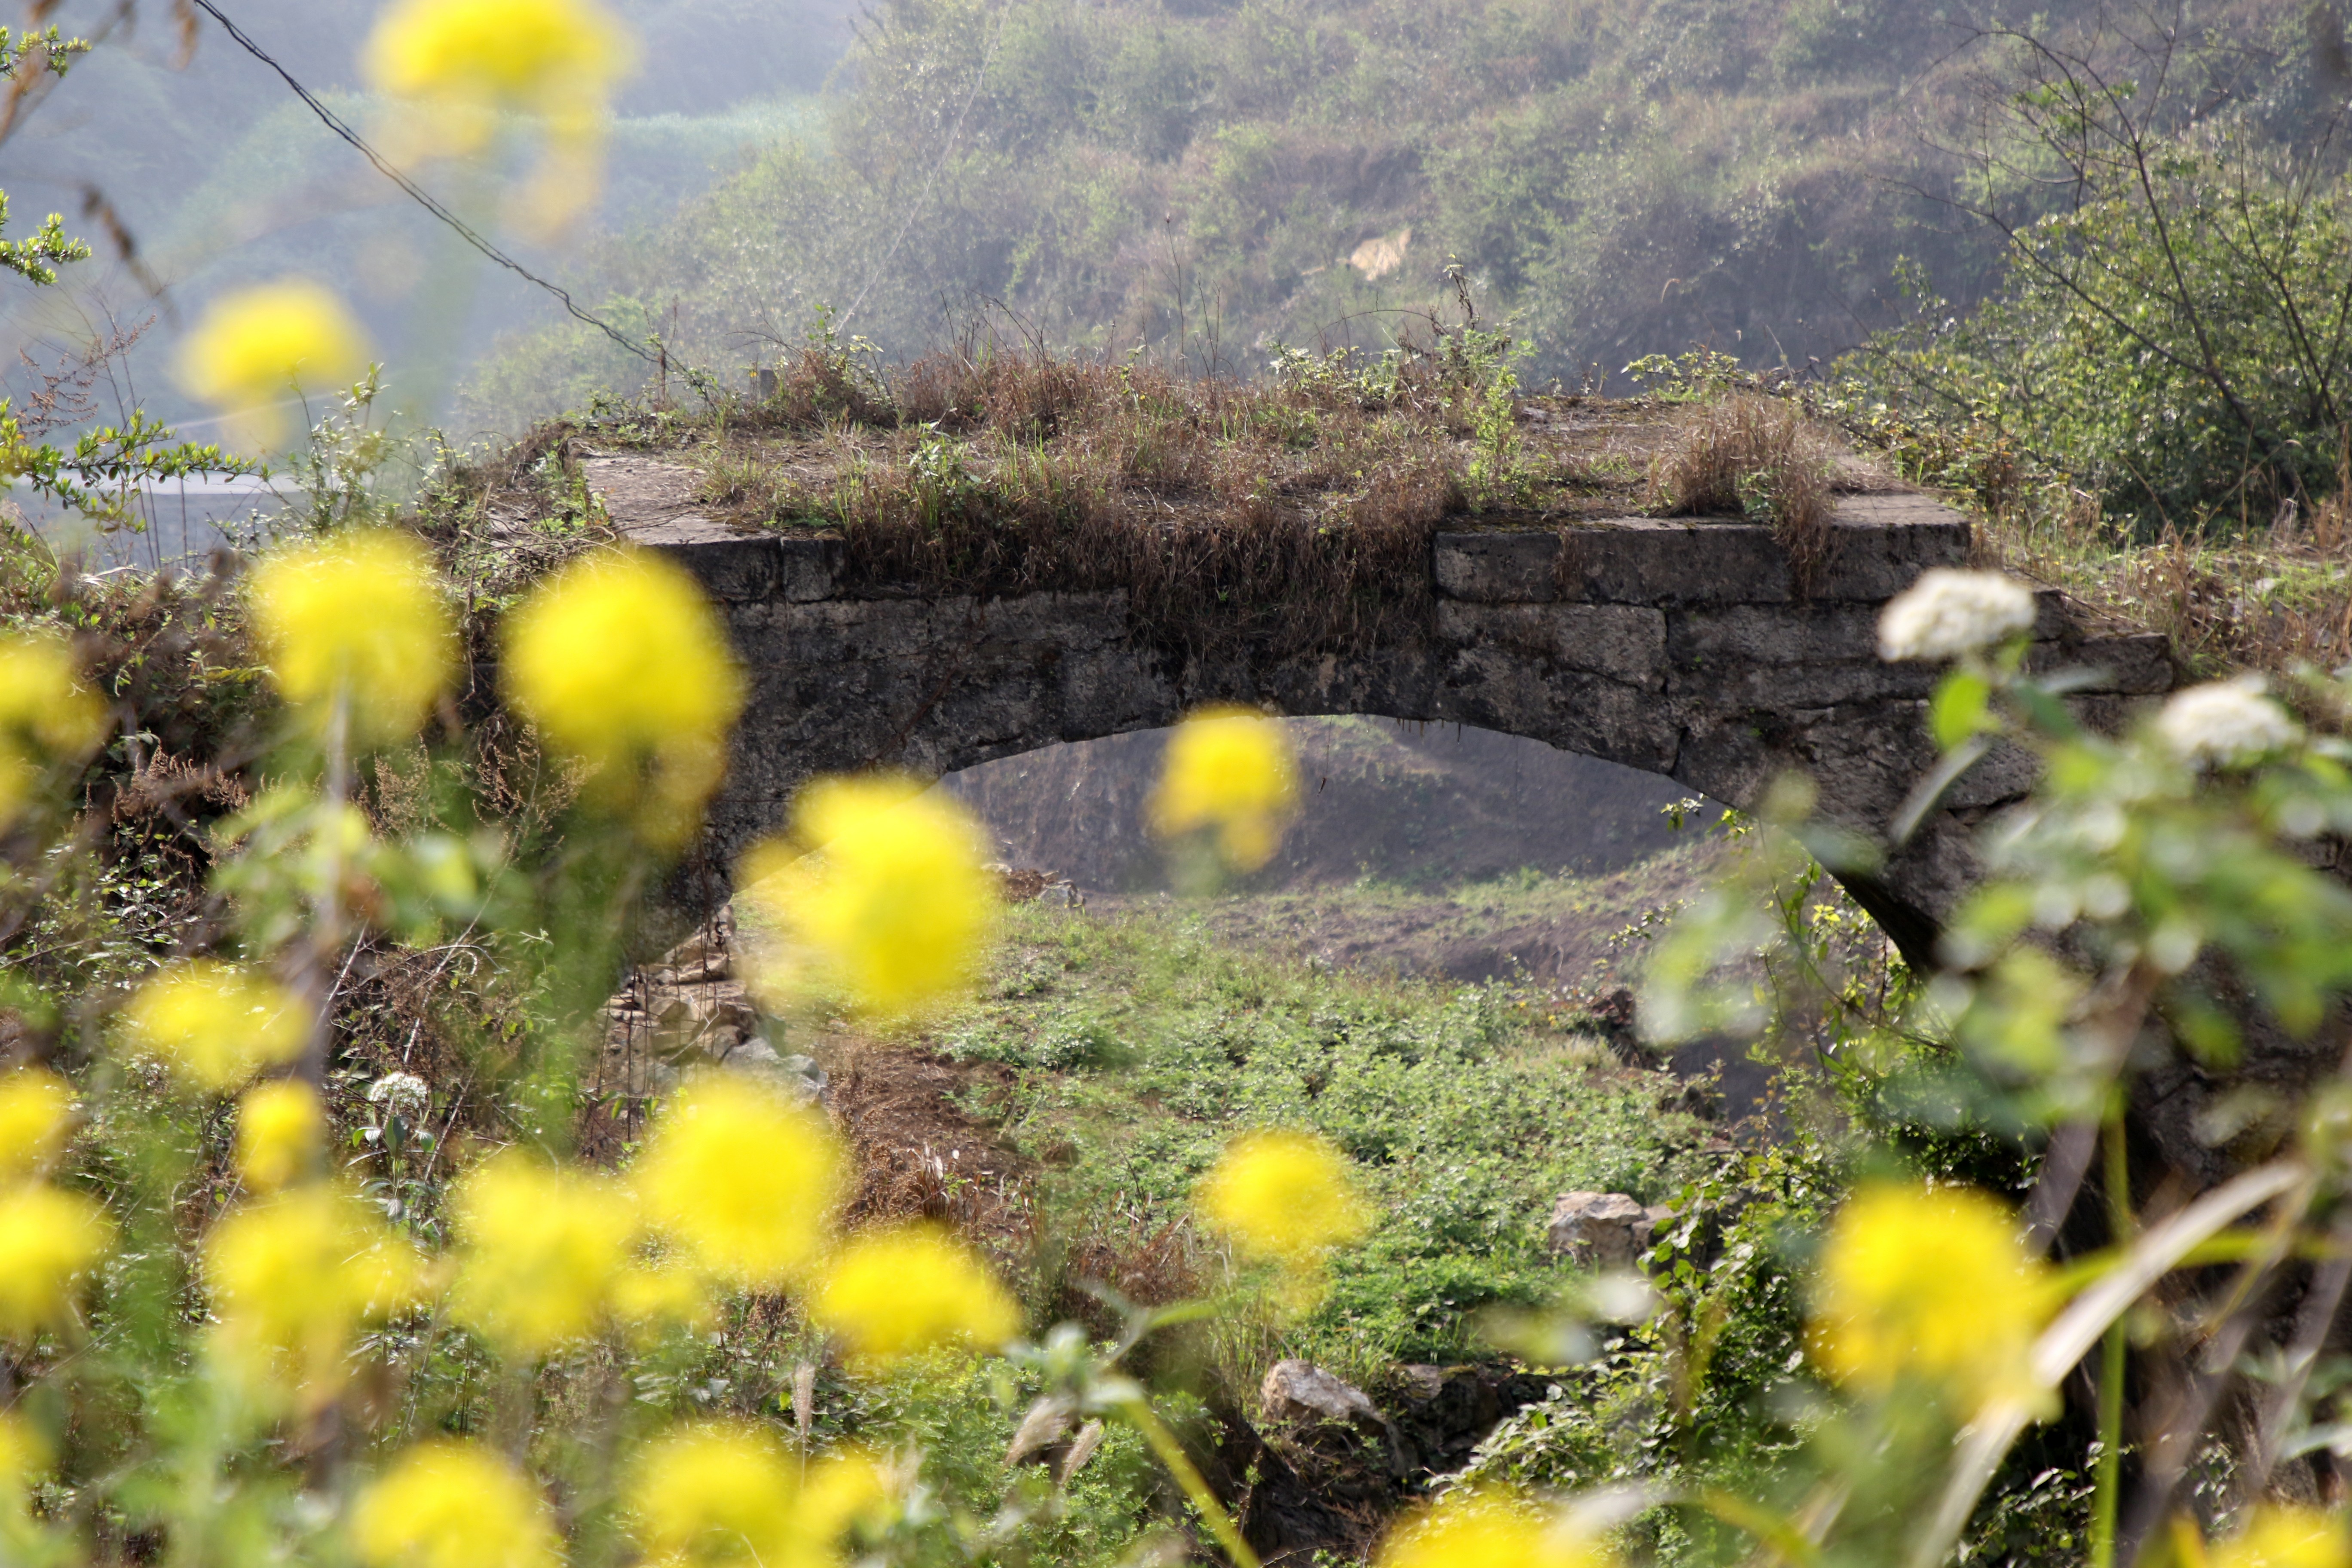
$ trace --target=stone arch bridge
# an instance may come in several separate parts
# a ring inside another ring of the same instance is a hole
[[[1168,725],[1199,703],[1230,700],[1288,715],[1355,714],[1485,728],[1652,772],[1725,803],[1748,807],[1785,770],[1811,775],[1826,817],[1877,838],[1937,759],[1923,720],[1936,669],[1879,662],[1874,647],[1879,608],[1928,567],[1967,563],[1970,525],[1949,509],[1915,492],[1848,495],[1838,501],[1829,554],[1804,593],[1769,527],[1738,521],[1623,518],[1570,526],[1441,527],[1426,559],[1434,610],[1409,634],[1351,651],[1286,654],[1247,647],[1206,658],[1150,635],[1118,590],[988,598],[850,580],[837,538],[738,531],[698,514],[688,471],[641,457],[586,457],[583,468],[620,529],[684,563],[719,604],[750,677],[750,700],[709,824],[711,858],[722,866],[782,820],[793,792],[814,774],[886,764],[932,776],[1048,745]],[[1847,887],[1910,957],[1924,959],[1939,923],[1970,879],[1968,827],[2031,782],[2028,758],[1997,751],[1963,778],[1901,853]],[[2173,689],[2178,676],[2161,635],[2100,635],[2076,623],[2056,593],[2044,593],[2032,659],[2036,666],[2084,665],[2102,672],[2075,700],[2094,725],[2116,723],[2130,705]]]

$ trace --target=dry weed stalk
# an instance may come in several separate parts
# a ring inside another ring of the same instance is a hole
[[[1646,505],[1660,515],[1741,515],[1766,518],[1789,555],[1800,591],[1807,590],[1826,563],[1831,544],[1832,458],[1826,441],[1808,426],[1794,404],[1750,393],[1734,392],[1685,412],[1675,440],[1651,460]]]

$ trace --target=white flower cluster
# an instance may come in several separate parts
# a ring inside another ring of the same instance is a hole
[[[2290,715],[2264,694],[2263,683],[2259,676],[2243,676],[2230,680],[2207,683],[2179,692],[2168,700],[2155,724],[2159,740],[2178,757],[2190,764],[2229,766],[2245,763],[2295,743],[2301,731]]]
[[[1928,571],[1885,607],[1879,621],[1879,655],[1887,661],[1934,661],[1948,659],[2001,640],[2033,625],[2036,610],[2032,593],[2025,585],[2000,574],[1938,568]]]
[[[431,1087],[418,1076],[402,1071],[395,1071],[373,1082],[366,1092],[369,1102],[385,1107],[388,1114],[398,1115],[413,1121],[422,1116],[430,1105]]]

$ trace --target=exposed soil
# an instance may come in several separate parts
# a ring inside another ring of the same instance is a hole
[[[830,1075],[827,1105],[855,1150],[859,1176],[846,1216],[851,1225],[878,1220],[921,1217],[945,1221],[993,1247],[1009,1250],[1024,1242],[1030,1230],[1026,1190],[1035,1164],[997,1141],[994,1125],[965,1110],[1011,1089],[1014,1074],[999,1064],[953,1062],[917,1047],[844,1033],[824,1036],[810,1050]]]

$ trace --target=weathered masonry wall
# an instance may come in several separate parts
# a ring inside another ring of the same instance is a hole
[[[1874,647],[1879,607],[1929,566],[1966,563],[1968,523],[1935,501],[1910,494],[1850,496],[1838,508],[1832,556],[1808,595],[1796,592],[1789,561],[1766,527],[1736,521],[1628,519],[1562,529],[1498,529],[1440,532],[1430,558],[1437,606],[1432,623],[1393,647],[1289,657],[1249,650],[1209,659],[1154,642],[1131,618],[1124,593],[1045,594],[992,600],[844,585],[837,540],[728,531],[669,499],[692,493],[683,472],[643,458],[589,458],[589,477],[628,534],[682,561],[720,603],[751,676],[751,700],[735,742],[730,775],[711,814],[710,847],[723,863],[782,820],[792,794],[814,774],[887,764],[930,776],[1045,745],[1170,724],[1197,703],[1231,700],[1292,715],[1349,713],[1486,727],[1661,773],[1728,804],[1752,805],[1777,773],[1797,768],[1815,779],[1826,816],[1879,836],[1935,759],[1923,712],[1937,670],[1879,662]],[[1917,953],[1969,879],[1967,825],[2028,783],[2027,759],[1996,752],[1959,783],[1947,805],[1875,879],[1848,884],[1897,940]],[[2044,595],[2034,660],[2100,669],[2078,701],[2092,723],[2115,723],[2130,702],[2171,689],[2176,674],[2160,636],[2087,637],[2052,594]]]

